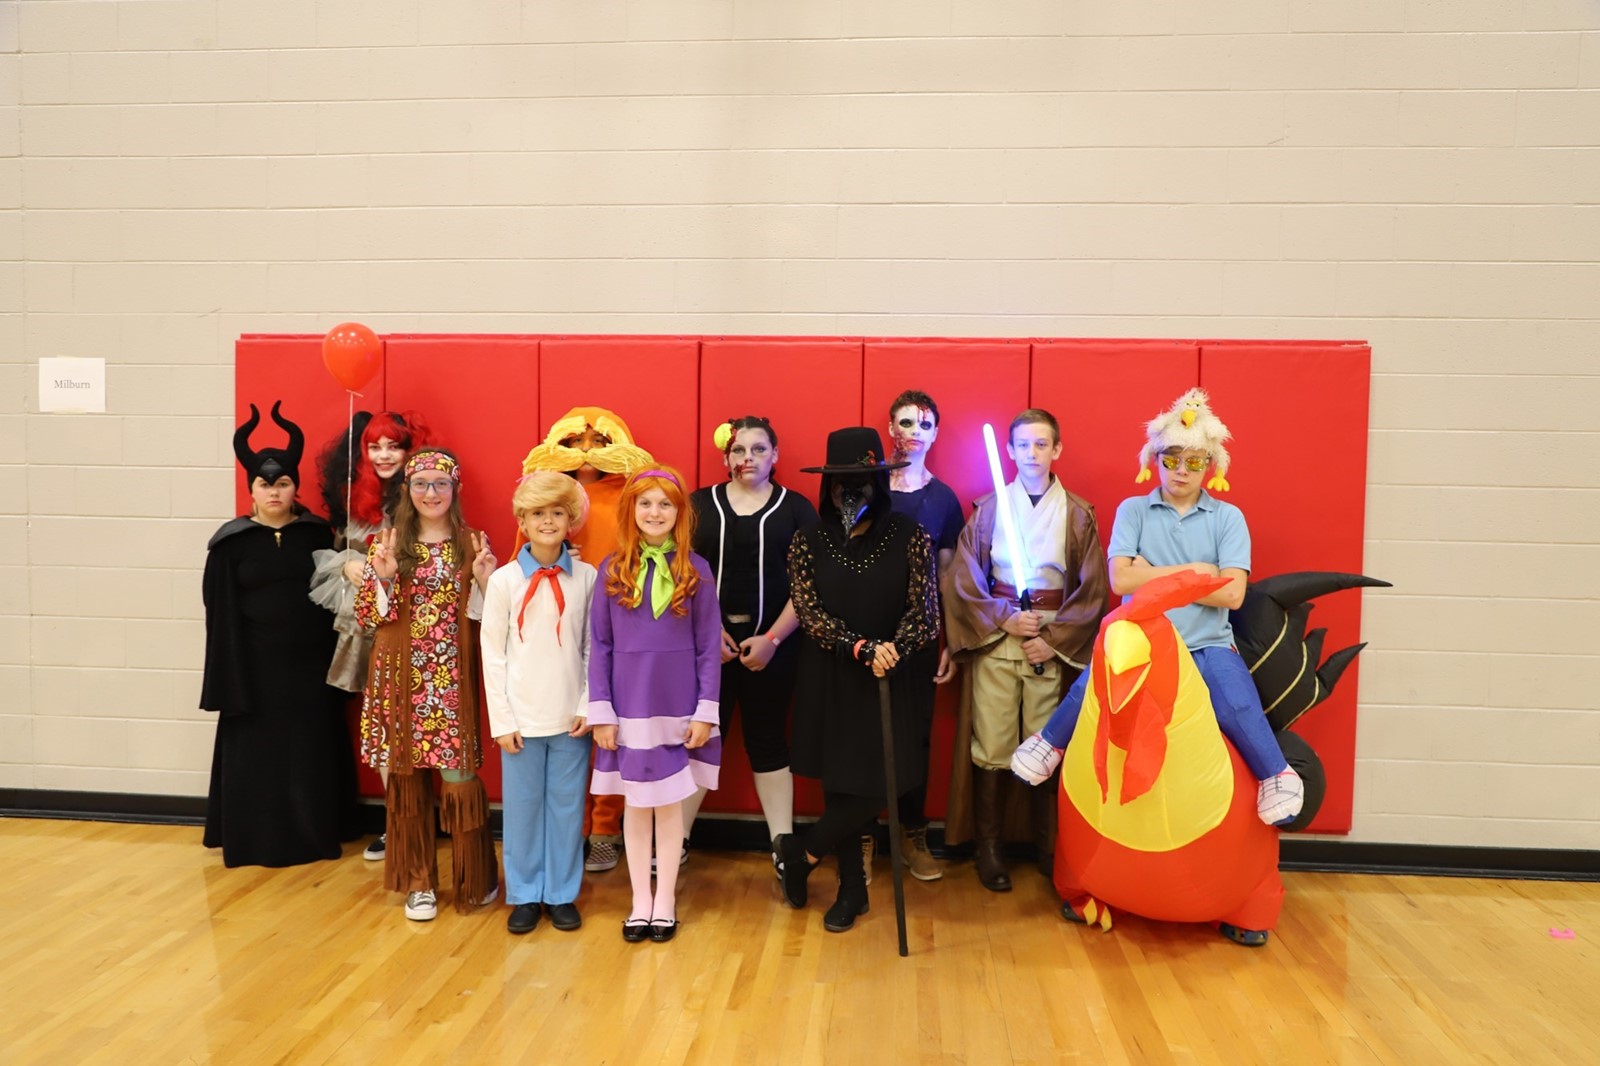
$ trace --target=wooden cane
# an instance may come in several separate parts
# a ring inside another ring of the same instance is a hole
[[[900,828],[891,713],[892,708],[889,679],[887,675],[878,679],[881,727],[884,753],[884,772],[886,784],[892,878],[896,913],[899,955],[906,958],[908,952]]]

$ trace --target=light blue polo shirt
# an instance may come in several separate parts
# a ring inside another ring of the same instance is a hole
[[[1107,553],[1109,558],[1141,557],[1154,566],[1173,566],[1196,562],[1209,562],[1221,569],[1234,568],[1251,570],[1251,545],[1248,527],[1239,507],[1216,499],[1203,489],[1195,506],[1183,516],[1161,497],[1159,486],[1147,495],[1125,499],[1117,509]],[[1234,641],[1226,607],[1190,605],[1165,612],[1191,652],[1208,647],[1231,647]]]

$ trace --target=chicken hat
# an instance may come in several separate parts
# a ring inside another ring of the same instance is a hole
[[[1139,453],[1139,471],[1135,482],[1141,483],[1152,478],[1151,465],[1160,453],[1171,448],[1205,450],[1215,465],[1215,474],[1205,485],[1211,491],[1227,491],[1231,488],[1226,476],[1231,461],[1224,443],[1232,437],[1227,427],[1211,410],[1207,394],[1202,388],[1196,387],[1188,390],[1168,409],[1146,424],[1147,441]]]

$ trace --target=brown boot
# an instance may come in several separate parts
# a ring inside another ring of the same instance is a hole
[[[987,889],[997,892],[1011,891],[1012,884],[1004,857],[1001,838],[1002,800],[1001,789],[1009,770],[988,770],[975,766],[973,770],[973,807],[975,842],[975,863],[980,883]]]
[[[1034,835],[1039,871],[1048,880],[1054,880],[1054,853],[1057,834],[1058,796],[1060,785],[1059,773],[1030,790],[1030,819]]]

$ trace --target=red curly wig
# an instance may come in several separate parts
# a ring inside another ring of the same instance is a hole
[[[399,494],[400,470],[386,483],[379,478],[370,462],[365,461],[366,448],[385,437],[398,443],[405,452],[402,461],[419,448],[429,442],[429,434],[426,426],[414,412],[401,413],[385,411],[374,415],[361,432],[361,448],[355,464],[356,476],[350,493],[352,515],[365,525],[381,525],[385,511],[391,511]]]

